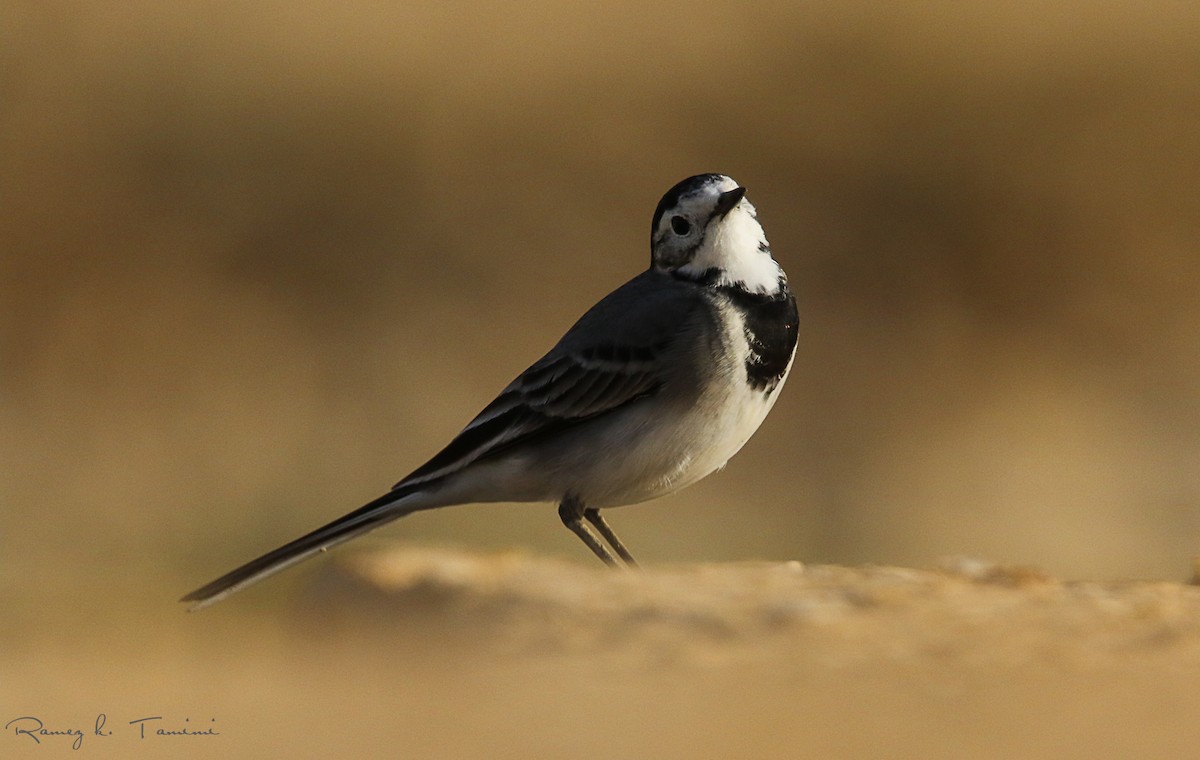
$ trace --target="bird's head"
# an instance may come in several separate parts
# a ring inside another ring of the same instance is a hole
[[[765,234],[757,219],[755,208],[745,196],[746,190],[728,176],[717,174],[702,174],[683,180],[670,189],[661,199],[653,217],[651,236],[652,267],[681,278],[710,284],[739,286],[750,292],[770,294],[778,291],[783,272],[772,257]]]

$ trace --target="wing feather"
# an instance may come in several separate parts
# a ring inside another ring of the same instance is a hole
[[[697,312],[701,303],[694,289],[653,271],[634,279],[599,303],[578,322],[549,353],[514,380],[440,452],[395,486],[405,486],[450,475],[474,462],[539,437],[552,434],[592,418],[612,412],[662,389],[682,352],[678,343],[698,334]]]

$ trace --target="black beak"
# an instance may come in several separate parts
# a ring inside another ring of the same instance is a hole
[[[746,188],[741,186],[720,194],[713,215],[714,218],[722,218],[730,212],[742,199],[746,192]]]

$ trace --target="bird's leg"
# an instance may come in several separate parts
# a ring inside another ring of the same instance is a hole
[[[593,525],[601,535],[624,561],[631,567],[637,567],[638,564],[601,515],[598,508],[584,508],[583,513],[584,518]]]
[[[617,561],[604,545],[598,540],[582,519],[585,513],[583,502],[571,496],[567,496],[561,503],[558,510],[560,518],[566,527],[573,531],[601,560],[611,567],[617,567]]]

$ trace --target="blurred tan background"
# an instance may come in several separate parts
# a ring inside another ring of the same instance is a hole
[[[68,619],[74,633],[125,620],[112,610],[168,610],[182,592],[377,495],[433,453],[594,301],[646,266],[649,216],[662,192],[685,175],[718,170],[745,184],[802,304],[797,363],[775,413],[727,470],[676,496],[614,513],[610,520],[644,563],[760,558],[928,566],[948,554],[1038,566],[1063,577],[1182,579],[1200,543],[1200,137],[1200,12],[1194,4],[1158,2],[734,3],[342,3],[4,2],[0,11],[0,597],[10,611],[0,635],[18,641]],[[592,563],[549,506],[471,506],[411,517],[370,538],[372,542],[522,549]],[[310,569],[238,598],[243,610],[271,609]]]

